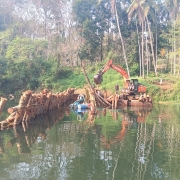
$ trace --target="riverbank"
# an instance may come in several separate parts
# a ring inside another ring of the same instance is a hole
[[[138,79],[139,83],[145,85],[147,89],[147,93],[152,97],[153,101],[162,103],[166,102],[170,102],[179,103],[180,101],[180,82],[179,77],[175,76],[171,74],[159,74],[157,77],[151,74],[147,77],[143,78],[142,77],[132,76],[132,78]],[[63,76],[53,76],[43,77],[44,81],[38,81],[40,86],[34,89],[31,87],[31,91],[38,92],[45,88],[53,92],[61,92],[69,88],[76,88],[76,92],[79,94],[84,94],[84,89],[83,91],[84,84],[87,84],[86,80],[82,71],[82,67],[77,67],[73,69],[63,70]],[[115,85],[118,84],[120,88],[123,88],[123,79],[121,75],[112,69],[109,69],[103,76],[103,80],[100,86],[98,84],[98,88],[105,92],[107,92],[109,95],[115,93]],[[0,86],[1,92],[1,97],[8,97],[9,94],[13,94],[15,98],[20,97],[22,92],[28,90],[28,87],[22,87],[25,89],[19,89],[17,90],[15,86],[11,86],[4,88]],[[94,75],[97,75],[98,69],[102,66],[98,65],[93,67],[86,67],[87,74],[92,84],[94,80]],[[48,84],[43,82],[48,80]]]
[[[147,92],[152,98],[154,103],[167,104],[171,103],[172,104],[179,104],[180,102],[180,83],[179,78],[171,75],[161,75],[157,77],[149,77],[144,79],[142,78],[138,78],[139,82],[147,87]],[[122,83],[123,83],[121,79],[119,81],[119,77],[117,77],[117,74],[113,74],[113,70],[110,74],[104,76],[102,84],[97,87],[101,89],[101,90],[107,93],[110,95],[114,93],[115,93],[115,87],[114,89],[116,83],[120,84],[120,88],[122,87]],[[83,87],[81,88],[76,88],[75,92],[80,94],[84,94],[84,90]],[[114,75],[114,79],[113,77],[111,81],[108,80]]]

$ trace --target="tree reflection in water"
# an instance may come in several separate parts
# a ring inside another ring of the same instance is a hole
[[[166,108],[162,109],[156,108],[152,110],[142,109],[134,109],[122,109],[117,111],[106,109],[98,109],[95,114],[87,110],[84,114],[84,120],[78,122],[75,114],[71,113],[69,109],[63,109],[58,111],[54,111],[45,116],[40,117],[21,126],[13,127],[14,137],[11,131],[1,132],[0,137],[0,172],[2,178],[9,177],[8,179],[60,179],[98,179],[150,179],[177,179],[179,175],[178,165],[179,161],[175,158],[179,155],[180,140],[179,131],[180,126],[176,121],[168,122],[170,118],[175,120],[179,115],[172,112]],[[158,120],[161,116],[161,121]]]

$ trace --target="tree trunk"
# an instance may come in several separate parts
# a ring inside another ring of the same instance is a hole
[[[60,64],[60,60],[61,58],[59,52],[57,55],[57,61],[56,74],[58,73],[59,68]]]
[[[148,30],[150,37],[150,42],[152,54],[154,67],[155,74],[157,77],[157,72],[155,59],[153,47],[152,39],[151,32],[148,19],[146,16],[146,20],[148,25]]]
[[[0,114],[7,100],[6,98],[1,97],[0,104]]]
[[[124,58],[127,70],[128,76],[130,77],[129,69],[126,55],[124,43],[122,36],[120,27],[118,13],[117,12],[116,1],[115,3],[115,12],[117,25],[120,39],[121,39],[122,46]]]
[[[100,60],[102,63],[103,55],[103,51],[102,38],[101,38],[100,51]]]
[[[157,18],[156,21],[156,54],[155,58],[156,66],[157,67],[157,48],[158,50],[157,45]],[[157,72],[157,68],[156,69]],[[156,14],[156,11],[155,12]]]
[[[141,62],[142,62],[141,59],[141,50],[140,46],[141,48],[139,40],[139,34],[138,30],[137,21],[136,22],[136,27],[138,39],[138,46],[139,54],[139,58],[140,72],[140,76],[142,76],[141,71],[142,73],[142,69]]]
[[[143,49],[141,51],[142,55],[141,53],[142,61],[142,75],[144,79],[144,22],[142,22],[141,26],[142,24],[142,44],[141,48]]]
[[[148,51],[147,38],[148,34],[146,34],[146,40],[145,44],[146,42],[145,48],[146,46],[146,63],[147,69],[146,67],[147,73],[147,78],[148,76]],[[145,25],[145,32],[147,32],[146,26],[146,22]]]
[[[175,21],[174,19],[173,33],[174,40],[173,44],[174,46],[174,50],[173,55],[174,53],[173,66],[174,64],[173,73],[175,76],[176,72],[176,45],[175,32]]]

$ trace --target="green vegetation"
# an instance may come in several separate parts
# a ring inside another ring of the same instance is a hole
[[[21,71],[17,71],[20,73],[24,72],[24,76],[22,76],[22,83],[15,73],[12,77],[3,76],[1,84],[1,93],[7,94],[10,93],[14,93],[18,95],[23,91],[29,89],[33,90],[38,91],[44,88],[50,89],[55,92],[56,91],[60,92],[67,89],[68,87],[77,88],[82,88],[87,83],[81,67],[77,67],[73,69],[69,68],[64,68],[59,70],[56,74],[51,72],[54,68],[48,62],[45,67],[48,69],[41,76],[37,77],[37,76],[30,74],[34,78],[29,79],[30,72],[23,70],[21,65]],[[179,103],[180,101],[180,82],[179,78],[169,74],[162,74],[157,77],[155,76],[145,78],[134,76],[130,78],[138,78],[139,82],[147,87],[147,92],[152,96],[154,101],[161,102],[165,101]],[[112,93],[115,92],[115,84],[119,84],[121,89],[123,86],[123,80],[122,76],[113,69],[109,69],[103,76],[103,80],[102,84],[97,86],[102,90],[109,91]],[[103,63],[101,63],[97,66],[86,66],[86,70],[91,83],[93,83],[94,76],[98,71]],[[163,85],[160,87],[160,79],[164,80],[163,81]],[[18,77],[21,75],[17,73]],[[46,67],[51,67],[49,69]],[[33,73],[36,70],[34,69]],[[37,68],[38,75],[39,73]]]
[[[179,73],[180,69],[179,60],[180,19],[178,6],[180,2],[158,1],[150,0],[142,1],[136,0],[130,1],[116,0],[118,1],[100,0],[77,0],[71,1],[51,0],[30,0],[28,5],[26,0],[16,1],[11,2],[10,0],[4,1],[0,1],[1,5],[0,10],[0,95],[17,94],[21,94],[22,91],[29,89],[36,91],[47,88],[53,91],[62,91],[70,87],[82,88],[86,81],[80,67],[84,66],[91,81],[93,81],[93,77],[104,64],[110,59],[112,59],[123,67],[132,78],[138,76],[139,81],[143,84],[147,86],[148,93],[153,96],[154,101],[170,101],[179,103],[180,99],[179,88]],[[103,90],[113,90],[116,83],[122,85],[122,80],[121,75],[110,69],[104,76],[104,80],[100,88]],[[163,87],[159,86],[160,77],[163,79]]]

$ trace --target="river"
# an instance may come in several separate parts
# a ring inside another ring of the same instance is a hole
[[[28,123],[0,131],[0,180],[93,180],[153,180],[157,179],[168,180],[179,180],[180,176],[180,115],[179,106],[175,105],[154,105],[153,109],[139,109],[135,108],[114,110],[103,109],[99,109],[97,115],[93,115],[90,111],[80,112],[74,112],[69,110],[69,108],[64,108],[53,111],[48,114],[39,117],[33,120]],[[7,115],[5,111],[1,116],[1,120]]]

